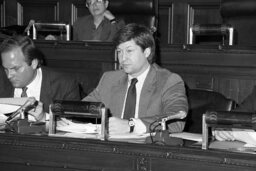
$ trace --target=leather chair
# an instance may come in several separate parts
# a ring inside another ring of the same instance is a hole
[[[137,23],[142,24],[151,28],[154,33],[157,29],[158,15],[158,0],[111,0],[109,4],[109,10],[114,13],[116,17],[124,19],[124,20],[126,24],[131,23]]]
[[[189,111],[187,117],[186,124],[184,130],[186,132],[198,133],[202,133],[202,116],[205,112],[209,110],[222,111],[229,111],[234,108],[235,108],[236,104],[233,100],[227,98],[223,95],[220,93],[208,90],[198,89],[187,89],[187,94],[189,106]]]

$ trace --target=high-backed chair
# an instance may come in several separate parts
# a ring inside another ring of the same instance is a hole
[[[184,131],[187,132],[198,133],[202,133],[202,116],[205,112],[209,110],[222,111],[229,111],[235,107],[236,103],[232,100],[227,98],[223,95],[220,93],[214,91],[199,89],[187,89],[187,94],[189,106],[189,111],[187,117],[187,119]]]
[[[158,0],[111,0],[109,4],[109,10],[117,17],[124,19],[124,20],[126,24],[131,23],[137,23],[145,25],[152,29],[154,31],[158,30],[157,29],[158,19]]]

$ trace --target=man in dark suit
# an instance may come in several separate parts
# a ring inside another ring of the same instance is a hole
[[[174,119],[181,119],[186,116],[188,108],[185,92],[184,82],[180,76],[158,66],[157,64],[153,63],[153,59],[155,51],[155,42],[151,32],[149,29],[143,26],[135,24],[128,24],[119,32],[115,41],[116,49],[117,54],[121,69],[116,71],[112,71],[104,73],[96,89],[83,99],[85,101],[96,101],[103,102],[110,111],[112,117],[109,118],[109,134],[120,134],[132,132],[141,133],[149,132],[150,127],[154,128],[157,125],[159,130],[159,119],[167,117],[172,117],[179,113],[183,116]],[[183,121],[173,121],[168,124],[169,132],[181,132],[185,126]],[[129,97],[134,97],[131,101]],[[135,87],[135,91],[133,88],[129,87]],[[127,109],[128,103],[129,101],[129,106]]]
[[[41,51],[37,49],[33,41],[29,37],[25,36],[14,36],[3,41],[1,48],[1,53],[2,65],[6,74],[7,75],[1,75],[0,88],[0,97],[35,97],[35,99],[39,101],[39,103],[35,111],[31,111],[28,113],[32,115],[38,120],[44,120],[45,112],[49,112],[49,106],[55,99],[62,100],[80,100],[79,87],[75,80],[63,74],[54,71],[48,68],[42,67],[41,66],[43,63],[43,55]],[[0,73],[3,74],[3,69]]]

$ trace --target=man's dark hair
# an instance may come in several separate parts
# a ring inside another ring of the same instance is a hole
[[[0,48],[1,53],[8,52],[16,48],[21,48],[22,51],[25,57],[25,61],[26,61],[28,65],[32,65],[31,64],[34,58],[38,60],[38,67],[39,67],[44,64],[44,54],[37,48],[32,40],[28,36],[16,35],[14,36],[13,36],[4,40],[1,45]]]
[[[115,47],[116,47],[122,43],[132,40],[139,46],[141,47],[143,51],[147,48],[149,48],[151,49],[151,53],[148,58],[149,63],[153,63],[154,58],[155,54],[155,41],[153,35],[153,34],[150,30],[150,29],[143,25],[138,24],[134,23],[130,23],[132,24],[127,24],[126,26],[119,30],[119,31],[114,39],[114,43]]]

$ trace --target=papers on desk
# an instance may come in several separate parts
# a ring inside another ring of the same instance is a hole
[[[72,125],[62,126],[57,126],[57,131],[60,131],[72,133],[79,133],[94,134],[98,133],[100,129],[101,125],[97,125],[89,123],[85,124],[77,123],[73,123]]]
[[[7,116],[5,114],[11,113],[15,112],[18,108],[26,102],[28,98],[0,98],[0,129],[4,128],[6,119],[7,119]]]
[[[27,101],[28,97],[24,98],[0,98],[0,113],[3,114],[11,113],[15,111]]]
[[[234,137],[235,137],[236,140],[241,141],[246,143],[246,146],[251,147],[256,147],[256,132],[253,130],[248,129],[244,129],[232,128],[232,132]]]
[[[193,141],[202,142],[202,134],[192,133],[186,132],[182,132],[180,133],[174,133],[170,134],[170,137],[173,137],[180,138]]]
[[[26,102],[28,98],[0,98],[0,113],[3,114],[11,113],[15,111],[22,105]]]
[[[78,123],[72,122],[72,121],[65,118],[61,118],[61,120],[57,121],[57,125],[56,130],[59,131],[71,133],[84,134],[95,134],[99,133],[101,129],[101,125],[100,124],[84,123]]]
[[[148,133],[142,134],[130,133],[126,133],[128,134],[123,134],[109,135],[109,141],[116,141],[123,142],[138,143],[145,143],[146,138],[150,136],[150,134]]]
[[[56,130],[58,132],[54,135],[50,135],[53,136],[67,137],[80,138],[90,138],[94,139],[95,138],[97,139],[99,135],[101,130],[101,125],[99,124],[85,123],[77,123],[73,122],[70,120],[65,118],[61,118],[58,122],[57,120],[57,125]],[[145,139],[149,136],[149,132],[148,134],[142,134],[128,133],[126,134],[121,134],[109,135],[108,140],[111,141],[131,142],[134,143],[145,143]]]
[[[65,118],[61,118],[61,119],[57,121],[56,132],[56,134],[50,134],[50,136],[61,137],[81,138],[97,139],[99,139],[100,132],[101,130],[101,126],[100,124],[84,123],[77,123]]]
[[[0,104],[4,104],[15,105],[21,106],[22,105],[28,100],[28,97],[23,97],[21,98],[0,98]]]

